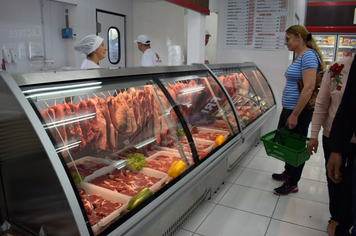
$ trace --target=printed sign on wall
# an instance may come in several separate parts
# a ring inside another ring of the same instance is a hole
[[[226,9],[225,41],[224,48],[230,50],[279,50],[284,49],[284,42],[286,26],[288,19],[288,0],[227,0]]]

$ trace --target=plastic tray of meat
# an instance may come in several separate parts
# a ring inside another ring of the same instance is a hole
[[[111,165],[106,173],[98,172],[83,181],[93,184],[131,197],[135,195],[138,191],[145,187],[149,187],[152,192],[155,192],[163,186],[168,178],[167,174],[153,169],[147,168],[143,168],[139,171],[132,171],[125,168],[117,169]]]
[[[173,161],[178,160],[182,160],[179,153],[177,152],[160,151],[146,159],[146,164],[148,168],[154,169],[162,172],[167,173]],[[190,166],[193,162],[190,154],[186,153],[185,153],[190,164]]]
[[[228,128],[225,121],[223,120],[216,120],[213,124],[209,124],[209,125],[205,127],[204,125],[204,128],[217,129],[221,130],[228,131]],[[198,126],[201,127],[203,126]]]
[[[85,156],[85,157],[79,159],[73,162],[67,163],[67,167],[69,168],[70,173],[75,172],[76,172],[74,165],[75,164],[80,174],[86,178],[87,178],[94,173],[99,171],[106,171],[110,168],[111,162],[101,158],[98,158],[89,156]]]
[[[111,161],[111,160],[115,160],[126,159],[128,155],[136,153],[141,153],[140,150],[133,147],[128,148],[124,149],[111,154],[105,158],[107,159]]]
[[[78,190],[80,195],[86,212],[94,233],[98,232],[100,229],[119,217],[123,215],[127,212],[127,205],[130,198],[128,196],[105,189],[91,184],[86,183],[82,183],[77,185]],[[91,204],[90,204],[86,195],[83,189],[88,193]],[[99,228],[94,216],[93,211],[94,210],[96,218],[99,223]]]
[[[193,134],[193,137],[196,138],[212,141],[216,141],[215,140],[218,135],[222,135],[226,138],[228,137],[229,133],[229,132],[221,130],[211,129],[209,128],[197,127],[197,129],[199,132],[195,134]]]
[[[196,138],[194,138],[194,139],[198,153],[201,152],[208,154],[207,153],[211,152],[212,149],[214,145],[214,142],[212,141]],[[191,154],[191,149],[189,144],[188,144],[186,139],[181,139],[180,142],[182,146],[184,152]],[[173,146],[174,147],[161,147],[157,146],[158,149],[162,151],[166,151],[171,152],[173,148],[177,153],[177,147]]]

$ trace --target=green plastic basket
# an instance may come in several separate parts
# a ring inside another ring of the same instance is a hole
[[[261,136],[260,139],[264,145],[267,155],[275,158],[285,162],[295,167],[299,166],[306,161],[310,159],[310,155],[307,151],[306,148],[309,138],[303,136],[289,131],[283,130],[278,130],[278,129]]]

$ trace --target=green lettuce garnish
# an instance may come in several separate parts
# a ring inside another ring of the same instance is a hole
[[[179,127],[176,127],[176,134],[178,137],[182,137],[186,136],[186,135],[183,129]]]
[[[79,176],[77,172],[72,172],[71,175],[75,183],[78,184],[82,182],[85,178],[84,176],[80,175]]]
[[[133,153],[135,154],[130,154],[126,159],[126,163],[130,169],[134,171],[138,171],[142,169],[142,168],[147,166],[146,164],[146,160],[144,155],[137,153]]]

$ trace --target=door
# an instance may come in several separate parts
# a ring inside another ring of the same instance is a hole
[[[106,58],[100,61],[99,64],[102,68],[113,68],[118,67],[122,68],[126,67],[126,44],[125,37],[126,39],[125,30],[125,16],[123,15],[111,12],[99,10],[97,8],[96,12],[97,30],[97,35],[104,39],[104,43],[108,50],[106,54]]]

